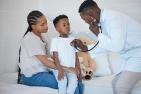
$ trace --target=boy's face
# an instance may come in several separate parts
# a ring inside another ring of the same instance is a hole
[[[68,35],[70,31],[70,26],[69,19],[65,18],[61,19],[60,19],[56,26],[56,30],[61,34],[64,35]]]

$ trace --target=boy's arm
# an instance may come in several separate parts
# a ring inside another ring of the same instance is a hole
[[[80,63],[78,57],[77,51],[75,55],[76,60],[76,64],[75,68],[77,72],[78,78],[80,81],[82,78],[81,72]]]
[[[62,67],[59,63],[58,54],[58,52],[53,52],[53,56],[54,62],[58,71],[58,80],[60,80],[64,78],[64,71]]]

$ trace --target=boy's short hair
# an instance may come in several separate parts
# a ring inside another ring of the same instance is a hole
[[[67,16],[63,14],[64,15],[60,15],[56,17],[53,21],[54,26],[56,27],[56,25],[59,21],[60,20],[64,18],[67,18],[68,20],[68,16]]]

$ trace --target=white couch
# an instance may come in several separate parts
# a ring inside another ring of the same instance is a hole
[[[84,85],[84,94],[113,94],[112,90],[112,86],[111,82],[115,75],[114,75],[118,70],[120,66],[121,63],[125,63],[120,58],[118,54],[112,53],[107,53],[109,54],[104,54],[97,57],[94,59],[100,64],[97,64],[97,70],[95,74],[97,76],[102,76],[100,77],[93,77],[93,79],[88,81],[83,81]],[[0,76],[0,94],[57,94],[57,90],[55,89],[50,88],[46,87],[34,87],[28,86],[17,84],[16,85],[17,73],[6,73]],[[141,94],[141,80],[134,88],[132,92],[132,94]]]

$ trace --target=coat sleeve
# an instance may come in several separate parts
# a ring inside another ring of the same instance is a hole
[[[100,47],[106,50],[113,51],[117,52],[122,50],[124,47],[126,35],[126,25],[123,21],[116,19],[115,20],[111,20],[107,26],[106,24],[107,28],[106,26],[106,32],[109,34],[105,34],[101,33],[98,35],[99,44],[99,48]]]

